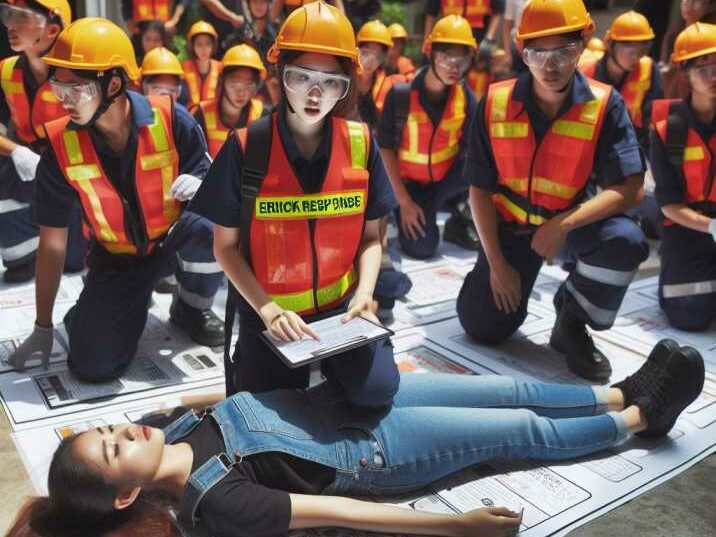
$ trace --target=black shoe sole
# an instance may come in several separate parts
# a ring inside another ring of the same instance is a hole
[[[594,368],[590,368],[588,364],[573,359],[569,356],[553,333],[550,338],[550,346],[556,351],[564,355],[568,366],[571,371],[580,377],[592,381],[603,383],[607,382],[611,376],[612,371],[610,366],[608,370],[598,371],[594,370]]]

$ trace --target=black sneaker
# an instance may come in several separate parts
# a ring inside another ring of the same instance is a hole
[[[705,373],[704,362],[699,352],[690,347],[683,347],[669,356],[661,374],[655,377],[653,381],[643,395],[638,396],[634,402],[644,413],[648,424],[646,429],[637,433],[638,436],[650,438],[664,436],[671,430],[681,412],[697,398],[703,389]]]
[[[194,308],[175,296],[170,309],[170,320],[185,331],[193,341],[201,345],[212,347],[220,346],[224,344],[224,323],[211,309],[203,310]]]
[[[676,352],[680,349],[679,345],[676,341],[669,339],[663,339],[656,344],[650,353],[646,361],[638,371],[619,382],[612,385],[611,387],[620,389],[624,396],[625,407],[632,405],[637,398],[645,394],[653,383],[655,378],[663,371],[670,355]]]
[[[31,259],[20,264],[6,268],[3,274],[3,280],[7,283],[24,283],[32,280],[35,276],[35,256],[33,255]]]
[[[453,243],[464,249],[472,251],[477,251],[479,243],[478,236],[472,221],[464,219],[460,216],[452,215],[445,223],[443,234],[444,241]]]

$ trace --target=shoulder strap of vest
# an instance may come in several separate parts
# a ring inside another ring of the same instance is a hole
[[[395,85],[392,90],[394,93],[394,116],[396,128],[396,142],[399,146],[402,138],[403,130],[406,124],[410,106],[410,99],[411,83],[401,83]]]
[[[249,245],[251,218],[254,210],[256,198],[268,169],[273,130],[273,115],[266,115],[252,122],[248,126],[246,132],[246,141],[243,153],[244,157],[244,164],[241,175],[240,249],[246,260],[250,264],[250,250]],[[240,388],[236,374],[236,368],[232,358],[231,349],[232,334],[235,315],[236,301],[238,292],[229,281],[227,300],[225,312],[225,324],[224,359],[226,391],[227,397],[237,392]]]
[[[666,148],[669,161],[683,179],[683,168],[682,168],[687,140],[689,125],[685,118],[684,109],[685,104],[683,101],[675,102],[670,105],[667,119],[666,138]]]

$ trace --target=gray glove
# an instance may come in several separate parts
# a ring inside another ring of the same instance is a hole
[[[27,147],[23,146],[18,146],[11,152],[10,156],[17,172],[20,178],[23,182],[29,182],[35,180],[36,171],[40,160],[40,156]]]
[[[708,228],[709,233],[711,234],[714,241],[716,242],[716,218],[712,218],[710,221]]]
[[[34,330],[8,359],[11,366],[18,371],[23,371],[28,360],[38,358],[38,353],[42,364],[45,369],[49,369],[49,361],[54,339],[52,327],[43,327],[35,324]]]
[[[495,41],[488,38],[484,38],[480,43],[477,52],[477,56],[478,60],[483,61],[488,61],[491,59],[495,46]]]
[[[181,174],[176,178],[171,187],[171,195],[177,200],[181,202],[191,200],[202,183],[201,179],[198,178],[189,174]]]

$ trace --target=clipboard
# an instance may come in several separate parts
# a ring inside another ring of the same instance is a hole
[[[307,336],[298,341],[292,342],[277,341],[265,330],[261,333],[261,337],[286,366],[293,369],[351,350],[394,335],[392,330],[358,316],[347,323],[341,323],[342,313],[310,323],[309,326],[321,336],[321,340],[317,341]]]

